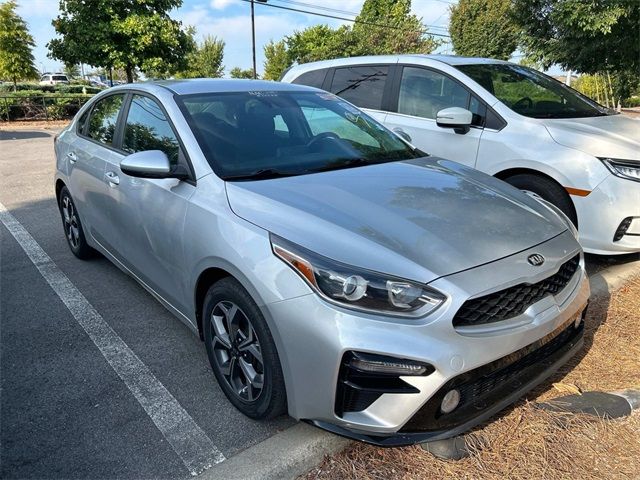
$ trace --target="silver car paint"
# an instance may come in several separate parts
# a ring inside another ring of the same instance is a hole
[[[340,425],[371,431],[393,432],[449,378],[517,350],[543,336],[584,308],[590,290],[583,267],[573,283],[555,297],[546,297],[500,330],[455,331],[450,318],[466,299],[525,281],[534,281],[555,273],[562,262],[581,250],[577,242],[558,220],[531,200],[476,172],[469,173],[473,181],[485,184],[478,198],[482,203],[495,196],[496,205],[512,219],[520,203],[527,222],[518,223],[515,229],[527,229],[520,240],[517,233],[501,230],[523,249],[517,254],[494,233],[487,233],[487,225],[475,222],[477,229],[466,226],[463,236],[452,225],[428,236],[440,245],[452,241],[448,236],[455,235],[456,250],[463,259],[453,259],[447,276],[441,276],[447,266],[441,262],[430,263],[409,240],[394,252],[371,240],[375,232],[347,235],[346,222],[328,229],[341,234],[334,238],[322,229],[328,226],[336,210],[329,214],[293,205],[299,193],[282,202],[298,214],[290,219],[288,231],[307,230],[327,243],[297,240],[338,256],[351,243],[371,246],[375,255],[358,254],[359,259],[376,258],[378,268],[411,273],[412,278],[433,279],[432,286],[448,294],[447,302],[430,317],[408,320],[355,312],[332,305],[320,299],[294,271],[272,254],[267,226],[284,220],[267,215],[256,203],[259,197],[268,205],[270,197],[281,197],[281,180],[268,180],[240,185],[227,184],[211,171],[169,89],[153,84],[139,84],[134,89],[152,94],[165,107],[188,153],[194,181],[135,179],[120,172],[116,163],[122,156],[76,134],[76,120],[61,133],[56,144],[57,168],[55,180],[67,184],[76,203],[90,244],[135,278],[195,332],[199,332],[195,291],[199,277],[206,269],[220,269],[234,276],[248,291],[264,313],[277,346],[285,378],[290,414],[295,418],[327,420]],[[339,420],[333,412],[333,395],[341,354],[350,349],[378,352],[426,361],[436,365],[436,373],[419,383],[420,393],[398,399],[385,394],[366,411]],[[399,210],[389,219],[393,228],[409,228],[404,235],[427,235],[428,224],[422,223],[418,230],[410,208],[403,212],[409,217],[401,222]],[[231,88],[223,81],[168,84],[179,93]],[[465,252],[464,241],[473,244],[473,251],[488,252],[497,241],[493,262],[473,268],[468,268],[479,263]],[[372,168],[368,167],[297,178],[308,186],[315,179],[349,175]],[[246,81],[247,89],[296,89],[301,87]],[[530,253],[542,253],[547,259],[543,267],[532,267],[525,262]],[[240,198],[252,203],[242,211],[249,221],[240,217],[230,209],[227,192],[236,210]],[[387,165],[387,169],[410,168],[416,177],[429,174],[429,167]],[[104,174],[111,167],[121,182],[113,186]],[[385,234],[385,224],[370,219],[362,224],[378,226],[380,236]],[[358,215],[379,216],[377,209],[358,208]],[[361,191],[360,200],[377,207],[375,196],[365,196]],[[111,234],[114,249],[99,241]],[[349,201],[344,203],[345,215],[354,205]],[[77,161],[71,164],[68,153],[76,153]],[[528,230],[528,221],[537,224],[536,231]],[[130,88],[125,86],[111,89],[106,94]],[[461,167],[443,162],[453,171]],[[473,217],[465,213],[465,220],[472,223]],[[464,264],[468,269],[453,275]],[[462,204],[454,208],[459,215]],[[380,181],[393,179],[383,175]]]
[[[316,252],[344,263],[424,282],[508,256],[550,239],[567,229],[564,223],[548,215],[545,208],[522,192],[476,171],[456,163],[438,159],[422,159],[410,162],[401,162],[265,181],[228,183],[227,190],[232,210],[240,216],[278,235]]]

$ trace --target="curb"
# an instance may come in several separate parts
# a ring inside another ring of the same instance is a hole
[[[196,478],[206,480],[222,479],[227,480],[260,480],[293,479],[307,472],[322,461],[325,455],[329,455],[345,448],[351,441],[304,423],[300,423],[276,434],[260,443],[249,448],[223,462],[212,467],[201,474]],[[625,264],[611,266],[590,276],[591,290],[592,297],[599,297],[607,295],[619,288],[634,275],[640,273],[640,261],[633,261]],[[627,392],[614,392],[630,401],[639,402],[637,391],[632,395]]]
[[[249,448],[221,463],[215,465],[198,476],[197,479],[251,480],[291,479],[305,473],[323,460],[324,456],[337,452],[347,446],[351,441],[304,423],[299,423],[276,434],[260,443]]]
[[[589,276],[592,297],[600,297],[611,293],[620,288],[631,278],[635,275],[640,273],[640,256],[639,260],[617,265],[612,265],[601,271]]]

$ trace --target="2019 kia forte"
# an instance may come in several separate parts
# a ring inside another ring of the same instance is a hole
[[[189,80],[118,86],[95,96],[57,138],[55,187],[69,249],[80,258],[88,258],[96,249],[133,277],[204,340],[214,374],[231,403],[251,418],[265,418],[284,413],[344,435],[383,445],[401,445],[454,435],[486,419],[551,374],[580,348],[589,287],[581,249],[571,222],[555,208],[489,176],[455,162],[426,156],[341,98],[314,88],[261,81]]]

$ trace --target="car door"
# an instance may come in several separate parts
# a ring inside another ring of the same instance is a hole
[[[115,204],[117,223],[116,229],[120,238],[123,263],[141,280],[171,304],[184,312],[187,284],[185,280],[184,257],[184,240],[183,229],[188,201],[195,190],[195,182],[172,178],[162,179],[139,178],[123,174],[118,164],[108,163],[106,175],[118,178],[113,191],[117,198]],[[124,155],[141,151],[160,150],[167,155],[172,166],[180,164],[189,169],[184,152],[174,128],[157,99],[142,93],[132,93],[123,117],[121,149]]]
[[[391,106],[384,123],[390,129],[407,134],[411,139],[411,143],[425,152],[471,166],[475,165],[480,140],[482,133],[482,111],[487,109],[482,102],[468,91],[462,84],[445,74],[432,69],[416,66],[398,66],[396,75],[399,80],[395,82],[397,86],[394,90]],[[471,110],[474,115],[473,127],[465,134],[456,133],[453,129],[439,127],[436,123],[436,116],[439,111],[451,107],[459,107]]]
[[[336,68],[330,72],[326,82],[330,92],[341,97],[355,105],[380,122],[384,123],[386,116],[384,101],[386,94],[390,88],[389,75],[390,65],[355,65]]]
[[[86,231],[96,241],[109,250],[115,250],[117,244],[113,226],[113,216],[110,186],[105,180],[106,164],[119,161],[122,157],[114,147],[117,140],[117,120],[122,110],[125,95],[121,93],[109,95],[98,100],[86,114],[79,120],[76,133],[69,145],[66,152],[68,167],[69,188],[77,207]]]

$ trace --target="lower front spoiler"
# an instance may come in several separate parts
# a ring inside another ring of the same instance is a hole
[[[488,419],[516,401],[526,393],[541,383],[553,374],[582,348],[584,342],[583,337],[584,325],[583,321],[578,335],[570,342],[547,358],[545,368],[539,373],[509,392],[509,393],[473,418],[453,427],[445,429],[420,432],[401,432],[386,436],[379,436],[351,430],[324,421],[306,420],[310,423],[318,427],[344,437],[383,447],[399,447],[446,439],[462,434]]]

